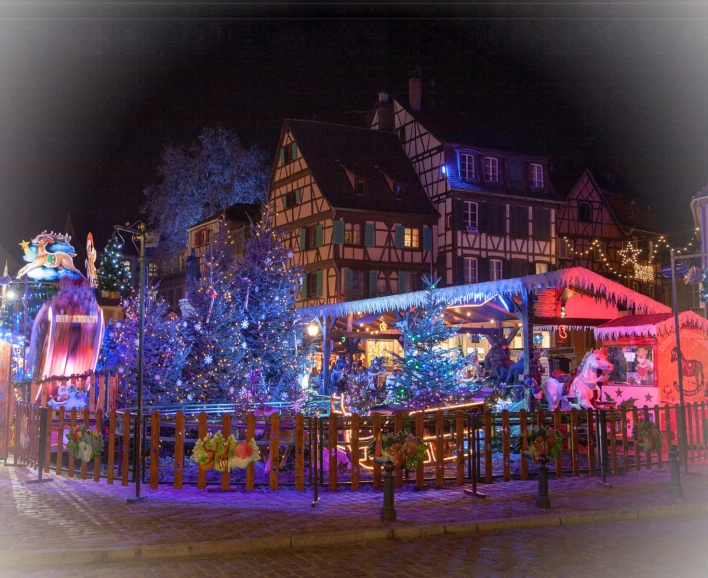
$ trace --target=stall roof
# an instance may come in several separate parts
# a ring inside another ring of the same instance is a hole
[[[541,274],[468,285],[461,285],[439,289],[436,293],[437,299],[451,307],[489,302],[497,296],[511,297],[534,293],[540,290],[551,289],[562,290],[568,288],[580,291],[613,304],[623,305],[630,309],[648,314],[659,314],[670,313],[671,309],[649,297],[641,294],[582,267],[574,267]],[[403,294],[346,302],[314,306],[302,309],[303,315],[341,317],[350,314],[375,313],[382,314],[390,311],[407,309],[425,305],[426,291],[417,291]]]
[[[655,337],[675,332],[675,324],[673,312],[643,315],[625,315],[595,328],[595,338],[603,340],[616,339],[624,337]],[[679,314],[679,322],[681,327],[693,327],[708,334],[708,320],[691,311],[686,311]]]

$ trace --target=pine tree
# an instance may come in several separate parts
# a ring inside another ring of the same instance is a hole
[[[394,359],[394,363],[403,370],[397,385],[391,393],[391,402],[404,404],[419,409],[440,405],[446,402],[453,393],[456,385],[456,378],[465,362],[456,348],[446,349],[442,344],[457,334],[459,326],[447,326],[444,317],[445,303],[436,298],[436,283],[424,275],[423,280],[426,286],[425,304],[411,312],[406,321],[399,322],[398,326],[403,337],[404,356],[390,352]]]
[[[305,335],[305,325],[299,317],[295,306],[298,294],[301,289],[301,270],[288,264],[293,255],[281,242],[283,232],[275,229],[272,223],[272,214],[269,208],[264,207],[261,220],[252,227],[251,235],[244,244],[244,254],[238,269],[240,298],[243,308],[244,321],[242,327],[242,333],[247,347],[244,361],[249,377],[246,386],[252,399],[258,403],[283,402],[299,407],[305,395],[301,388],[301,380],[310,364],[309,359],[312,350],[310,344],[302,340]]]
[[[184,372],[182,395],[186,402],[217,403],[235,403],[241,401],[243,394],[240,385],[249,374],[241,362],[245,354],[245,343],[241,337],[242,307],[236,297],[235,288],[234,263],[227,251],[218,251],[217,256],[212,256],[200,281],[188,287],[190,310],[181,321],[181,328],[191,346]]]
[[[146,290],[143,354],[143,400],[146,405],[162,405],[180,402],[180,378],[188,350],[188,345],[180,331],[178,319],[168,312],[168,305],[157,293],[157,289],[153,287]],[[115,372],[121,376],[120,398],[125,406],[135,405],[137,398],[138,345],[139,327],[139,293],[135,293],[123,300],[124,320],[110,324],[105,332],[99,364],[99,368]]]
[[[129,266],[123,259],[121,250],[123,245],[115,233],[109,240],[101,256],[101,261],[97,271],[98,287],[99,291],[115,291],[124,292],[130,289],[131,274]]]

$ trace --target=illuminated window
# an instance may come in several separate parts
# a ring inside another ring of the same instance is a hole
[[[572,257],[571,242],[566,239],[559,238],[558,243],[558,254],[559,258],[564,259],[571,259]]]
[[[489,263],[490,263],[490,280],[494,281],[503,279],[503,264],[502,260],[495,259],[491,259]]]
[[[467,153],[460,153],[459,157],[460,167],[460,178],[464,180],[473,180],[476,176],[475,166],[474,159],[474,155]]]
[[[534,188],[544,188],[543,166],[539,164],[530,164],[531,180],[531,186]]]
[[[468,257],[464,259],[464,269],[463,274],[465,283],[473,284],[478,282],[478,262],[477,258],[472,257]]]
[[[491,157],[484,157],[484,175],[485,181],[490,182],[498,182],[499,178],[498,169],[498,159]]]
[[[152,278],[157,276],[158,272],[157,264],[151,261],[148,265],[148,278]]]
[[[688,287],[688,305],[689,309],[699,309],[702,305],[700,299],[700,284],[689,284]]]
[[[478,228],[478,205],[476,202],[464,201],[464,223],[466,227],[471,228]]]
[[[201,247],[208,244],[210,236],[210,231],[208,227],[203,227],[205,228],[200,229],[195,232],[195,236],[194,247]]]
[[[547,273],[549,269],[549,267],[547,263],[536,263],[535,266],[535,270],[536,274],[540,274]]]
[[[418,228],[405,228],[404,233],[404,248],[418,248],[420,239],[419,238],[420,233]]]
[[[361,225],[359,224],[345,223],[344,243],[348,245],[361,245]]]
[[[578,206],[578,220],[582,222],[592,222],[592,208],[590,203],[586,202],[581,202]]]

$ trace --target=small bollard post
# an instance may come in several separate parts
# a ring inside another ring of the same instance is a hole
[[[681,487],[680,474],[680,463],[678,459],[679,455],[679,451],[676,445],[672,445],[668,452],[669,465],[670,469],[670,495],[674,498],[683,498],[683,492]]]
[[[384,499],[383,506],[381,510],[381,520],[385,522],[392,522],[396,520],[396,511],[394,507],[394,485],[395,481],[393,473],[395,467],[392,461],[388,461],[384,463]]]
[[[538,493],[536,497],[536,506],[542,509],[551,509],[551,504],[548,492],[548,468],[547,470],[548,457],[544,454],[540,454],[538,457],[539,470],[538,471]]]

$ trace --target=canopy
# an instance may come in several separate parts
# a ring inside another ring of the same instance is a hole
[[[595,335],[597,339],[606,340],[612,340],[624,337],[636,338],[649,337],[656,337],[670,334],[675,332],[675,322],[673,314],[671,312],[649,315],[625,315],[595,328]],[[708,320],[691,311],[685,311],[679,314],[679,323],[681,328],[692,327],[700,330],[708,335]]]

